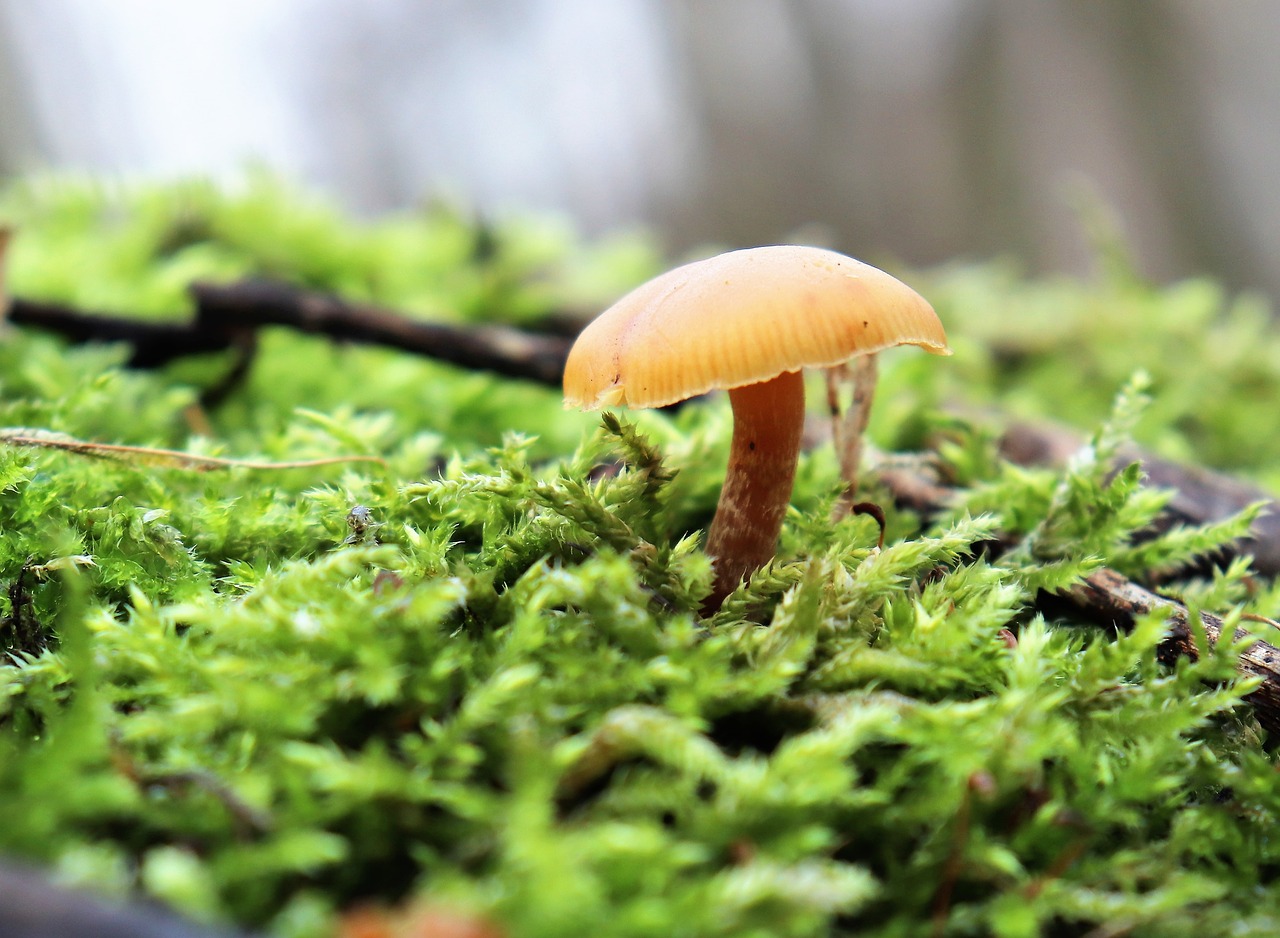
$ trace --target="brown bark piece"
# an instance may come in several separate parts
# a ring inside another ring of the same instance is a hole
[[[1198,651],[1189,620],[1190,613],[1186,606],[1145,589],[1112,570],[1104,569],[1094,573],[1064,594],[1064,598],[1095,620],[1127,630],[1132,627],[1135,619],[1158,609],[1167,609],[1170,632],[1161,646],[1161,652],[1173,660],[1183,655],[1195,659]],[[1265,641],[1256,641],[1242,654],[1239,667],[1245,673],[1262,679],[1261,685],[1246,698],[1253,706],[1260,723],[1270,732],[1280,731],[1280,650]],[[1200,618],[1207,641],[1215,646],[1222,638],[1226,627],[1221,617],[1201,611]],[[1228,640],[1239,641],[1248,637],[1243,630],[1235,629]]]

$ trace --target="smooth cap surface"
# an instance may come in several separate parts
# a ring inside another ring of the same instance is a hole
[[[610,406],[659,407],[709,391],[757,383],[805,367],[825,367],[896,345],[911,344],[939,354],[949,354],[943,327],[928,302],[900,281],[874,267],[833,251],[803,246],[770,246],[734,251],[676,268],[634,289],[583,329],[569,355],[564,374],[565,405],[591,409]]]

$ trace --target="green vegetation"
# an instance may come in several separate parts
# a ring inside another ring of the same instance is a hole
[[[1280,932],[1280,796],[1275,762],[1226,644],[1194,661],[1159,662],[1160,616],[1119,636],[1036,601],[1106,564],[1140,580],[1240,534],[1250,518],[1134,544],[1168,497],[1107,463],[1130,434],[1156,448],[1280,482],[1280,438],[1265,431],[1280,391],[1280,335],[1256,301],[1228,302],[1211,283],[1154,288],[1120,272],[1090,284],[1024,282],[1000,267],[964,267],[911,278],[935,303],[958,353],[944,362],[910,351],[886,355],[872,433],[886,450],[934,445],[962,490],[943,516],[923,520],[889,505],[889,541],[877,552],[872,519],[828,520],[840,486],[829,446],[805,453],[777,561],[705,622],[696,613],[711,572],[698,540],[713,510],[731,431],[726,402],[612,417],[565,412],[555,391],[376,350],[270,332],[246,381],[219,407],[201,410],[197,392],[228,367],[216,354],[147,373],[122,369],[125,349],[73,347],[17,329],[0,346],[0,426],[266,461],[378,455],[383,463],[201,472],[29,447],[0,449],[0,852],[49,866],[60,880],[114,895],[147,894],[198,920],[237,923],[292,937],[330,934],[336,915],[357,905],[432,902],[485,918],[511,936],[1106,935],[1270,936]],[[8,280],[14,294],[140,317],[182,317],[188,281],[266,275],[431,317],[535,324],[553,311],[593,309],[658,266],[656,251],[641,238],[585,246],[556,224],[513,218],[480,225],[447,205],[364,224],[259,178],[232,194],[199,184],[129,191],[63,181],[11,189],[2,209],[19,227]],[[941,411],[944,402],[963,411],[1045,416],[1095,431],[1094,445],[1063,470],[1013,468],[995,458],[990,429]],[[1236,563],[1209,579],[1173,579],[1171,589],[1217,613],[1275,612],[1277,590]],[[348,525],[354,507],[366,506],[370,524]]]

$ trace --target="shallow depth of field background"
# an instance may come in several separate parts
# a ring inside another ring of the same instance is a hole
[[[1007,254],[1035,273],[1087,274],[1092,252],[1081,219],[1101,205],[1114,211],[1143,274],[1160,281],[1207,273],[1233,287],[1280,295],[1280,173],[1280,5],[1251,0],[1216,5],[1198,0],[1101,4],[1057,0],[290,0],[0,0],[0,170],[69,169],[147,177],[201,174],[230,179],[256,164],[320,188],[360,213],[398,209],[442,191],[483,210],[548,209],[566,214],[588,232],[647,225],[672,254],[706,242],[735,246],[798,238],[824,242],[863,257],[919,265]]]

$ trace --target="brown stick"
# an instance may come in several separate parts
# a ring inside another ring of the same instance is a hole
[[[499,326],[466,326],[421,321],[376,307],[351,305],[337,298],[277,283],[249,281],[229,285],[195,284],[190,289],[196,305],[195,319],[186,323],[155,323],[89,312],[18,298],[12,299],[9,322],[57,333],[74,342],[123,342],[134,348],[128,364],[133,367],[157,367],[182,357],[226,350],[243,341],[244,334],[270,325],[283,326],[340,340],[389,346],[464,367],[559,387],[570,339]]]
[[[133,349],[128,365],[139,368],[158,367],[176,359],[191,355],[222,351],[231,345],[232,339],[228,330],[193,323],[187,324],[159,323],[76,310],[64,306],[13,297],[10,302],[8,321],[13,324],[55,333],[74,343],[124,343]]]
[[[1103,569],[1092,574],[1066,592],[1064,597],[1092,617],[1123,629],[1131,628],[1136,618],[1158,609],[1167,610],[1170,630],[1160,648],[1170,659],[1185,656],[1195,659],[1198,653],[1187,606],[1149,591],[1111,570]],[[1263,679],[1261,685],[1246,698],[1254,707],[1260,723],[1273,734],[1280,730],[1280,650],[1266,641],[1257,641],[1241,655],[1239,666],[1244,673]],[[1215,645],[1222,639],[1226,627],[1221,617],[1202,611],[1200,617],[1208,643]],[[1248,636],[1242,629],[1235,629],[1228,638],[1240,642]]]
[[[1170,630],[1161,647],[1161,654],[1172,660],[1184,655],[1194,659],[1198,653],[1189,620],[1190,613],[1185,605],[1144,588],[1112,570],[1102,568],[1059,596],[1086,618],[1114,628],[1130,629],[1136,618],[1158,609],[1168,610]],[[1253,706],[1259,721],[1269,732],[1280,733],[1280,649],[1265,641],[1257,641],[1240,656],[1240,671],[1262,678],[1262,684],[1246,698]],[[954,491],[906,470],[896,469],[880,473],[880,480],[892,493],[895,501],[923,514],[935,513],[946,508]],[[1214,645],[1222,638],[1225,627],[1222,618],[1203,611],[1200,616],[1207,640]],[[1232,633],[1232,640],[1241,641],[1247,634],[1238,629]]]
[[[193,284],[191,291],[197,305],[196,325],[207,323],[244,328],[278,325],[342,340],[383,345],[409,351],[460,366],[559,386],[570,342],[563,338],[492,325],[454,325],[418,320],[376,307],[351,305],[335,297],[269,282],[249,281],[231,285]]]
[[[1267,510],[1254,522],[1252,536],[1237,542],[1232,552],[1252,554],[1254,570],[1268,576],[1280,575],[1280,504],[1271,493],[1257,486],[1226,474],[1165,459],[1136,447],[1128,447],[1119,454],[1116,469],[1135,461],[1141,462],[1150,485],[1173,490],[1175,494],[1162,516],[1161,528],[1176,524],[1199,524],[1220,521],[1258,502],[1267,502]],[[1033,424],[1015,423],[1006,430],[1000,441],[1000,453],[1012,462],[1022,465],[1062,465],[1084,442],[1084,438],[1074,431],[1046,422]]]
[[[186,469],[199,472],[240,468],[259,471],[271,471],[321,467],[358,462],[385,464],[385,460],[377,456],[357,455],[329,457],[303,460],[274,462],[210,456],[159,448],[100,443],[53,435],[43,435],[38,431],[0,428],[0,446],[8,446],[56,449],[88,456],[114,459],[140,466]]]

